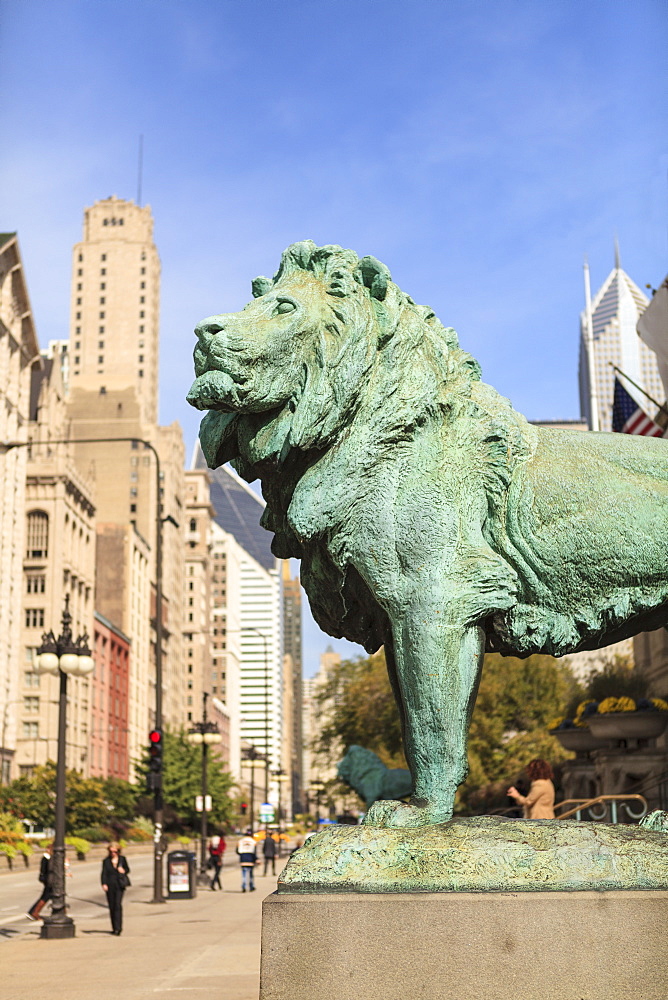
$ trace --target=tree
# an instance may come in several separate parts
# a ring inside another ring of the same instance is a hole
[[[2,808],[22,819],[26,819],[43,828],[53,826],[55,821],[56,764],[50,761],[44,765],[36,767],[32,776],[19,778],[2,789]],[[97,778],[84,778],[79,771],[67,770],[66,775],[66,832],[71,833],[83,828],[106,824],[113,813],[116,803],[105,796],[105,780]]]
[[[164,729],[163,734],[163,794],[166,806],[173,810],[175,822],[194,828],[199,824],[200,816],[195,809],[195,797],[201,793],[202,773],[202,748],[189,742],[184,731],[174,733]],[[231,775],[225,771],[220,758],[213,752],[209,751],[208,764],[208,792],[212,800],[212,808],[209,814],[211,821],[218,825],[230,825],[235,811],[230,793],[235,783]],[[141,767],[145,776],[148,772],[148,750]]]

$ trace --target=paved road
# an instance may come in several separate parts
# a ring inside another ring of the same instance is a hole
[[[258,892],[241,894],[238,866],[232,854],[223,871],[224,893],[201,889],[196,899],[178,899],[162,905],[152,905],[152,856],[143,855],[130,858],[132,885],[125,896],[123,936],[112,937],[106,901],[99,885],[100,861],[73,863],[73,877],[68,880],[70,911],[76,923],[77,937],[63,941],[44,941],[39,938],[39,926],[21,916],[40,893],[35,869],[4,875],[0,881],[0,1000],[148,1000],[219,1000],[258,1000],[262,899],[275,889],[275,878],[257,876]]]

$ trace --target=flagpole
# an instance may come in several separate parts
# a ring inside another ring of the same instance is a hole
[[[585,345],[587,356],[589,388],[590,423],[592,431],[600,431],[599,407],[594,356],[593,332],[590,279],[588,261],[585,256],[584,267],[585,305]]]
[[[668,409],[665,404],[660,404],[643,388],[627,375],[617,366],[612,362],[608,362],[610,366],[639,391],[662,412],[668,417]]]

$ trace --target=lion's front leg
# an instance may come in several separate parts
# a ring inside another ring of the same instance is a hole
[[[485,641],[484,630],[478,625],[465,625],[450,617],[447,608],[416,608],[392,627],[394,662],[403,708],[406,758],[413,778],[414,795],[409,805],[397,802],[381,801],[372,806],[364,821],[367,825],[386,826],[418,826],[447,821],[452,815],[456,790],[467,775],[467,735],[481,668]]]

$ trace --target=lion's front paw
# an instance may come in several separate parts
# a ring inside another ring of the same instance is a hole
[[[412,828],[447,822],[452,816],[452,810],[445,807],[437,807],[432,804],[419,805],[392,800],[379,800],[372,805],[364,817],[363,825],[384,828]]]

